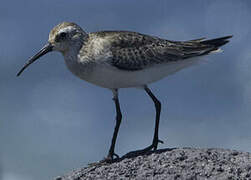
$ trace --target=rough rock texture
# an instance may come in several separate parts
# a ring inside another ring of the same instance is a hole
[[[109,164],[98,163],[72,172],[67,175],[61,177],[57,177],[56,180],[74,180],[111,179],[136,179],[140,180],[149,179],[153,180],[186,179],[188,180],[213,179],[223,180],[228,179],[251,179],[251,153],[220,149],[205,149],[183,148],[176,148],[172,149],[166,149],[158,150],[154,152],[150,152],[146,154],[128,158],[122,157],[119,161]]]

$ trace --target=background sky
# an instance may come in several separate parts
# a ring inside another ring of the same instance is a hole
[[[112,0],[100,1],[94,0],[82,1],[50,0],[36,1],[32,0],[8,1],[1,1],[0,12],[0,38],[1,42],[0,59],[0,180],[46,180],[84,166],[89,163],[103,159],[107,155],[115,123],[115,109],[110,91],[90,84],[79,79],[71,74],[66,68],[62,55],[56,52],[48,54],[32,65],[17,79],[16,74],[29,57],[35,54],[47,41],[50,28],[63,21],[70,21],[75,22],[88,32],[103,30],[130,30],[174,40],[186,40],[204,37],[213,38],[233,34],[234,36],[230,43],[223,47],[224,53],[207,56],[201,64],[179,72],[149,86],[162,103],[162,112],[160,126],[160,137],[165,143],[159,148],[176,147],[197,147],[205,148],[210,147],[227,148],[251,152],[251,110],[251,34],[251,3],[247,0],[240,0],[204,1],[198,0],[184,1],[153,0],[149,1],[121,0]],[[121,155],[129,151],[145,147],[152,142],[155,112],[153,104],[144,91],[136,89],[123,89],[119,92],[123,118],[116,146],[116,152]]]

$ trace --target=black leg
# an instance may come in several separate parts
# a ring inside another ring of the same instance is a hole
[[[126,157],[135,156],[140,154],[145,153],[152,150],[157,150],[158,144],[159,143],[163,143],[163,141],[159,140],[158,135],[159,128],[159,124],[161,108],[161,104],[159,100],[158,100],[147,86],[144,86],[144,89],[151,98],[153,100],[155,107],[156,111],[155,126],[154,135],[153,140],[151,145],[145,148],[140,150],[132,151],[128,153],[125,155],[123,156]]]
[[[106,160],[110,161],[108,160],[113,160],[114,156],[117,158],[119,158],[119,156],[118,155],[114,153],[115,146],[118,133],[121,122],[122,116],[121,112],[120,107],[118,96],[118,90],[116,89],[114,90],[113,91],[113,99],[115,103],[116,109],[116,123],[113,135],[111,144],[108,155],[106,159]]]
[[[148,95],[150,96],[154,103],[156,111],[155,126],[154,135],[152,145],[154,150],[156,150],[158,146],[158,143],[163,143],[163,141],[159,140],[158,136],[159,128],[159,124],[161,109],[161,104],[159,100],[158,100],[147,86],[144,87],[144,88]]]

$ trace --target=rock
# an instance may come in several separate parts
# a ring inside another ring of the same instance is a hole
[[[55,178],[55,180],[88,180],[105,179],[109,180],[118,179],[132,179],[143,180],[147,179],[156,180],[180,180],[184,179],[189,180],[215,179],[219,180],[234,179],[251,179],[251,153],[231,150],[219,149],[206,149],[184,148],[174,148],[172,149],[163,149],[132,157],[123,157],[116,162],[110,164],[100,163],[95,163],[89,166],[72,172],[64,176]]]

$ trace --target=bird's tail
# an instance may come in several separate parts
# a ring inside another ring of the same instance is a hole
[[[226,36],[214,39],[206,40],[204,40],[200,41],[200,44],[209,46],[213,47],[211,49],[203,53],[204,54],[212,53],[216,52],[220,52],[223,51],[219,48],[229,42],[229,39],[233,37],[231,34],[230,36]]]

